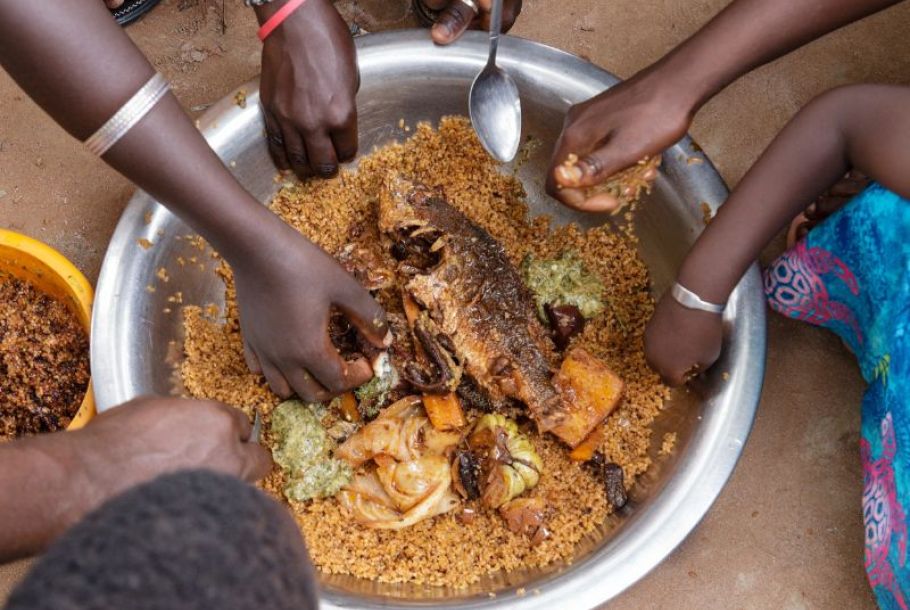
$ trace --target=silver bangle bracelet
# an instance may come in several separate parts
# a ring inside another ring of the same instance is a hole
[[[169,84],[160,73],[156,73],[149,81],[138,90],[134,96],[121,107],[109,120],[84,142],[85,147],[91,152],[99,156],[103,155],[113,146],[152,109],[169,90]]]
[[[675,282],[672,287],[670,293],[673,298],[682,306],[689,309],[707,312],[717,314],[721,314],[725,311],[726,304],[717,304],[706,301],[677,282]]]

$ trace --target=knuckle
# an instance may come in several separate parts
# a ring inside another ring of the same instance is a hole
[[[460,28],[466,25],[466,16],[458,9],[457,3],[449,6],[438,21],[445,23],[454,28]]]
[[[582,134],[575,128],[568,126],[564,132],[562,138],[563,150],[570,152],[574,152],[583,139]]]
[[[327,391],[333,395],[337,395],[342,393],[348,389],[349,385],[342,380],[333,377],[325,380],[324,385]]]
[[[280,125],[289,122],[292,113],[288,112],[284,106],[274,101],[270,106],[269,109],[277,124]]]
[[[353,106],[348,104],[336,104],[329,109],[326,118],[328,126],[334,129],[340,129],[345,127],[350,124],[353,119],[355,114]]]
[[[270,386],[271,391],[284,401],[289,398],[294,393],[290,389],[285,386],[272,383]]]
[[[311,388],[303,388],[299,393],[301,397],[304,401],[309,402],[317,402],[321,400],[319,396],[320,393],[316,391]]]
[[[308,120],[296,121],[295,126],[296,130],[301,134],[304,139],[309,142],[324,132],[325,125],[322,121],[314,119],[306,119]]]
[[[340,357],[328,359],[319,377],[319,382],[326,390],[335,394],[342,392],[348,388],[344,378],[344,367],[340,361]]]

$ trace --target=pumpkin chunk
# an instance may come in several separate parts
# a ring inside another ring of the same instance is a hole
[[[566,412],[564,421],[552,430],[554,434],[574,449],[617,407],[621,399],[624,386],[622,380],[601,361],[582,348],[575,348],[567,355],[553,381],[555,386],[562,396]]]

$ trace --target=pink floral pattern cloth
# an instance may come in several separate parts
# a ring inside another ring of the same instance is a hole
[[[910,498],[910,311],[910,202],[875,183],[813,230],[765,271],[765,288],[770,308],[783,315],[827,328],[838,334],[852,350],[869,385],[862,401],[862,436],[860,447],[864,473],[862,505],[865,530],[865,566],[870,584],[882,609],[908,610],[910,575],[907,564],[908,529],[906,507]]]

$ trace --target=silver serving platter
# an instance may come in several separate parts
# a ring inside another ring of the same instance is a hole
[[[596,608],[634,583],[666,557],[688,535],[712,505],[733,470],[749,432],[762,387],[766,346],[765,315],[759,271],[752,267],[732,297],[725,315],[726,338],[722,359],[714,369],[686,391],[676,393],[656,423],[654,441],[655,464],[634,487],[630,507],[622,516],[612,517],[597,534],[579,544],[571,563],[496,575],[465,589],[382,584],[344,576],[323,577],[323,607],[581,609]],[[167,297],[180,290],[185,304],[223,303],[223,288],[208,259],[179,237],[191,233],[184,224],[145,193],[137,191],[123,214],[107,252],[97,289],[92,340],[92,371],[98,405],[102,411],[141,394],[175,393],[174,361],[180,355],[181,318]],[[446,114],[467,114],[468,87],[486,60],[487,36],[473,32],[451,48],[434,47],[425,31],[399,31],[362,37],[357,42],[362,84],[358,99],[361,151],[407,137],[398,122],[436,121]],[[505,36],[500,49],[500,64],[515,77],[522,95],[524,137],[530,135],[541,143],[517,171],[528,193],[532,212],[552,214],[557,222],[573,221],[585,225],[615,221],[609,216],[583,216],[558,205],[543,191],[544,171],[567,108],[617,83],[616,77],[575,56],[529,41]],[[650,268],[655,294],[660,294],[668,285],[684,255],[703,226],[702,201],[716,209],[728,195],[725,185],[709,161],[686,138],[668,151],[653,193],[640,205],[636,222],[641,254]],[[257,83],[246,84],[247,107],[236,106],[233,92],[212,107],[199,122],[202,132],[241,183],[263,202],[276,192],[275,169],[269,160],[258,106]],[[663,431],[678,431],[677,450],[669,457],[656,457]],[[206,267],[175,265],[176,257],[197,255]],[[168,268],[170,283],[155,281],[158,268]],[[155,243],[146,251],[136,245],[141,237]],[[154,294],[145,290],[148,284],[159,285]]]

